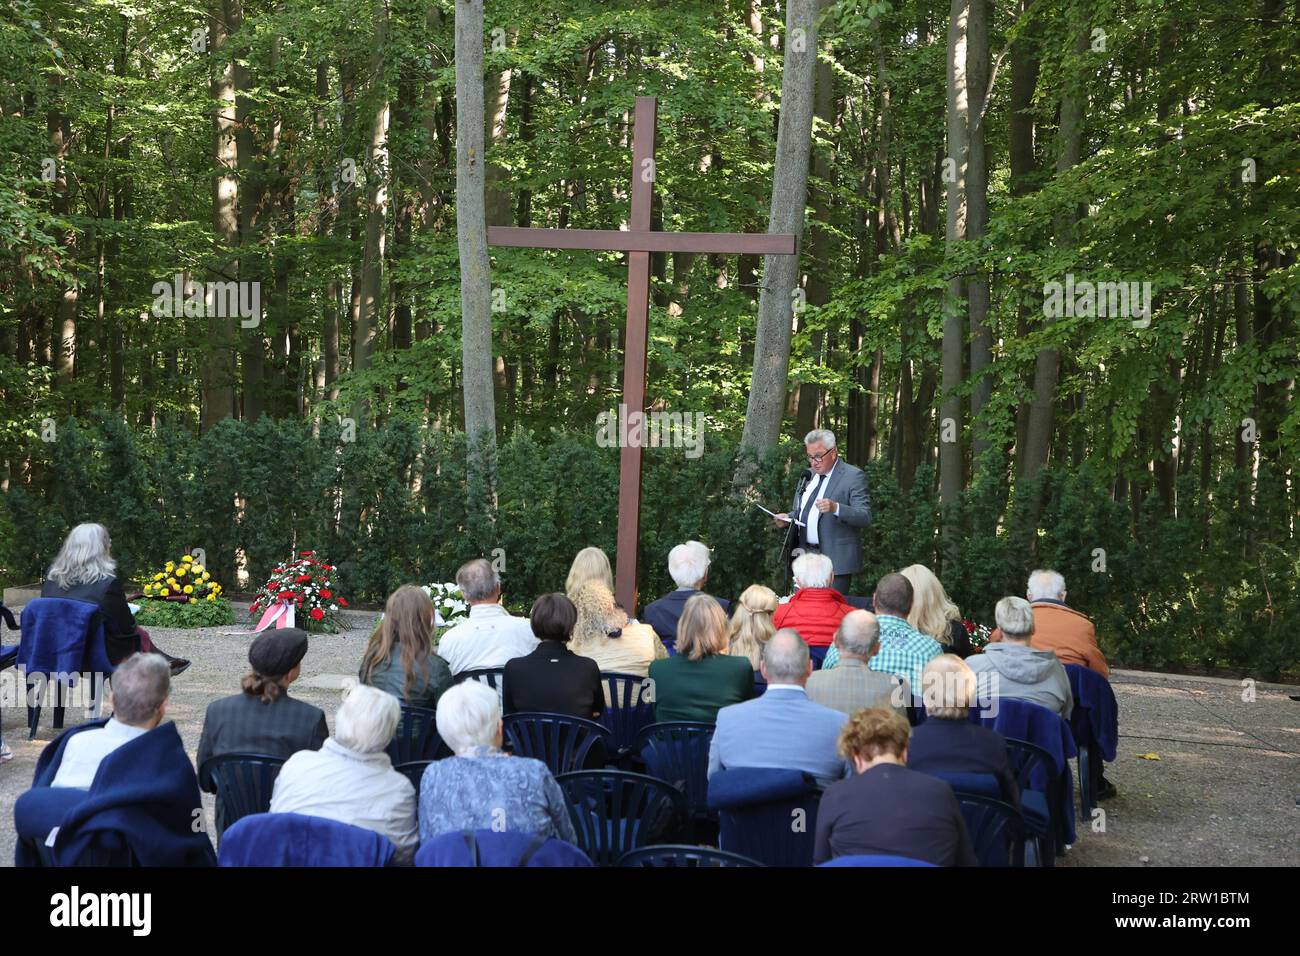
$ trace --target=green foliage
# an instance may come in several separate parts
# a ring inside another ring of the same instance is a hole
[[[234,624],[234,611],[229,601],[223,598],[212,601],[202,600],[192,604],[162,600],[146,600],[136,616],[137,623],[148,628],[200,628]]]

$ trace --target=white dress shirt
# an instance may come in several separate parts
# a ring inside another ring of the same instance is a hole
[[[377,832],[389,838],[397,846],[396,863],[410,863],[419,844],[416,790],[407,777],[393,769],[387,752],[362,754],[344,747],[331,737],[316,751],[298,751],[285,762],[275,782],[270,807],[272,813],[295,813],[326,818]]]
[[[831,470],[822,478],[815,474],[807,486],[800,500],[799,509],[796,518],[803,513],[804,508],[816,488],[818,498],[824,498],[826,489],[829,485],[831,476],[838,465],[838,458]],[[806,521],[806,528],[805,535],[807,542],[811,545],[819,545],[818,524],[820,513],[815,506],[810,508]]]
[[[151,728],[136,727],[120,722],[114,716],[103,727],[77,733],[68,740],[57,772],[50,786],[89,789],[102,760],[115,749],[148,732]]]
[[[436,651],[446,662],[453,675],[473,669],[503,667],[507,661],[530,654],[540,643],[533,633],[528,619],[510,615],[501,604],[477,604],[470,607],[468,620],[448,630],[440,639]]]

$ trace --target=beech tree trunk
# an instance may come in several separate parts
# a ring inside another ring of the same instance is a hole
[[[817,0],[787,0],[783,83],[768,232],[795,234],[797,250],[801,246],[810,155],[817,53]],[[799,283],[799,256],[766,255],[759,303],[751,385],[741,446],[760,454],[774,448],[779,438],[785,400],[790,350],[793,294]]]

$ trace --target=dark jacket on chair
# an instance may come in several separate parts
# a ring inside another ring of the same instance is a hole
[[[967,719],[941,719],[931,716],[912,730],[908,748],[908,768],[925,773],[968,773],[993,775],[997,778],[1004,800],[1013,806],[1019,806],[1019,789],[1010,767],[1004,738],[994,730],[972,723]]]
[[[70,809],[62,820],[53,849],[54,860],[61,866],[72,865],[95,847],[127,846],[141,866],[182,866],[215,865],[216,859],[210,839],[202,826],[195,828],[196,821],[202,822],[202,803],[195,772],[174,723],[168,721],[117,748],[105,757],[85,798]],[[38,762],[33,788],[47,786],[57,771],[67,740],[76,732],[104,725],[102,720],[68,730],[48,746]],[[16,852],[17,865],[35,865],[35,853],[20,840]]]
[[[824,793],[817,816],[814,864],[819,864],[836,857],[850,855],[896,855],[927,862],[940,866],[978,866],[958,801],[947,782],[901,766],[885,763],[830,786]]]
[[[604,711],[605,695],[599,665],[590,658],[575,654],[562,642],[544,639],[530,654],[507,661],[504,674],[503,714],[537,711],[562,714],[594,720]]]
[[[42,584],[41,597],[60,598],[84,601],[98,605],[104,618],[105,630],[105,645],[110,662],[116,664],[140,650],[140,639],[136,631],[136,623],[128,605],[121,582],[116,576],[109,576],[92,583],[63,588],[48,579]]]

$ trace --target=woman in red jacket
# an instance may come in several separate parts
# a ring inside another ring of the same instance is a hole
[[[797,589],[789,601],[779,606],[774,614],[773,623],[777,629],[788,627],[797,631],[808,646],[816,667],[820,667],[842,618],[854,609],[839,592],[830,587],[835,573],[830,558],[822,554],[806,553],[795,559],[792,568]]]

